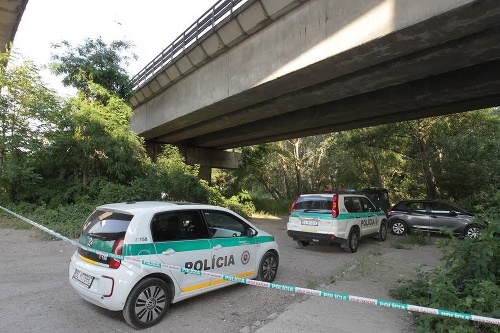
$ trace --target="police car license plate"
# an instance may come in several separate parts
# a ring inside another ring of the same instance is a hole
[[[318,226],[318,220],[316,219],[301,219],[301,225],[314,226]]]
[[[94,277],[88,275],[76,269],[74,273],[72,278],[80,282],[89,288],[90,288],[91,285],[93,281]]]

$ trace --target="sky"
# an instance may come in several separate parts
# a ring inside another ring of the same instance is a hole
[[[138,56],[137,61],[132,61],[126,69],[130,76],[135,75],[202,15],[215,4],[216,0],[89,0],[82,1],[71,0],[29,0],[14,39],[13,47],[25,60],[31,60],[39,66],[47,65],[50,61],[52,49],[51,44],[66,40],[73,45],[83,44],[86,38],[94,39],[100,36],[108,44],[114,40],[127,40],[135,46],[130,50]],[[71,90],[63,88],[60,82],[62,78],[51,75],[48,70],[43,70],[41,74],[48,87],[55,89],[62,94],[71,94]]]

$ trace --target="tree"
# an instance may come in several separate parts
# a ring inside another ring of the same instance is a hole
[[[41,177],[35,171],[33,156],[43,149],[48,135],[55,130],[54,123],[59,116],[60,105],[53,91],[46,89],[37,68],[30,60],[20,63],[15,55],[6,52],[0,54],[0,149],[0,189],[9,196],[11,200],[16,201],[22,199],[22,193],[31,189]]]
[[[96,39],[86,39],[83,45],[73,46],[69,42],[64,40],[58,43],[52,44],[52,48],[60,52],[52,55],[51,71],[55,74],[64,76],[62,82],[64,86],[70,86],[74,87],[79,91],[87,95],[91,92],[88,82],[94,82],[105,88],[110,92],[126,100],[132,96],[132,87],[127,73],[121,65],[128,65],[129,60],[138,58],[134,53],[127,53],[133,45],[126,41],[113,41],[108,45],[99,37]]]
[[[93,179],[103,179],[120,184],[128,184],[135,178],[141,175],[143,164],[147,159],[142,139],[129,129],[129,122],[132,115],[132,110],[122,99],[110,93],[102,87],[94,83],[88,83],[88,89],[91,96],[97,96],[92,100],[82,95],[69,99],[64,111],[65,119],[60,124],[59,130],[50,137],[51,141],[40,160],[44,162],[45,174],[50,177],[79,178],[83,187],[88,186]],[[54,164],[58,165],[57,169],[52,168]]]

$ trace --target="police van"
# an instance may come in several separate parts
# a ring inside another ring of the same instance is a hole
[[[82,246],[72,255],[69,267],[69,281],[78,294],[89,302],[113,311],[121,311],[128,324],[135,328],[145,328],[157,324],[165,314],[170,304],[235,283],[212,276],[188,274],[175,269],[167,269],[163,264],[243,278],[256,278],[271,283],[276,277],[279,261],[279,248],[273,236],[257,228],[241,216],[225,208],[210,205],[163,202],[128,202],[99,206],[85,222],[79,242]],[[116,260],[124,256],[126,260]]]
[[[387,235],[387,222],[385,212],[377,207],[364,195],[358,194],[353,190],[337,190],[329,193],[309,194],[302,194],[292,204],[287,225],[287,234],[295,240],[301,248],[312,243],[333,244],[340,244],[345,251],[352,253],[356,252],[358,248],[358,240],[367,237],[375,237],[384,242]]]

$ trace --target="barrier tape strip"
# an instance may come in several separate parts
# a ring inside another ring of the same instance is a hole
[[[139,263],[145,266],[175,270],[185,273],[202,276],[206,276],[223,280],[272,289],[315,296],[324,297],[338,300],[355,302],[372,305],[416,312],[479,322],[496,325],[500,325],[500,319],[491,317],[478,316],[472,314],[456,312],[447,310],[427,307],[395,302],[387,300],[382,300],[362,297],[358,296],[327,291],[323,291],[312,289],[274,283],[270,283],[261,281],[231,276],[205,271],[186,268],[154,261],[145,260],[135,257],[117,255],[96,250],[80,244],[64,236],[59,233],[49,229],[4,207],[0,206],[1,209],[14,216],[51,235],[75,246],[94,253],[110,257],[118,260],[131,261]]]

